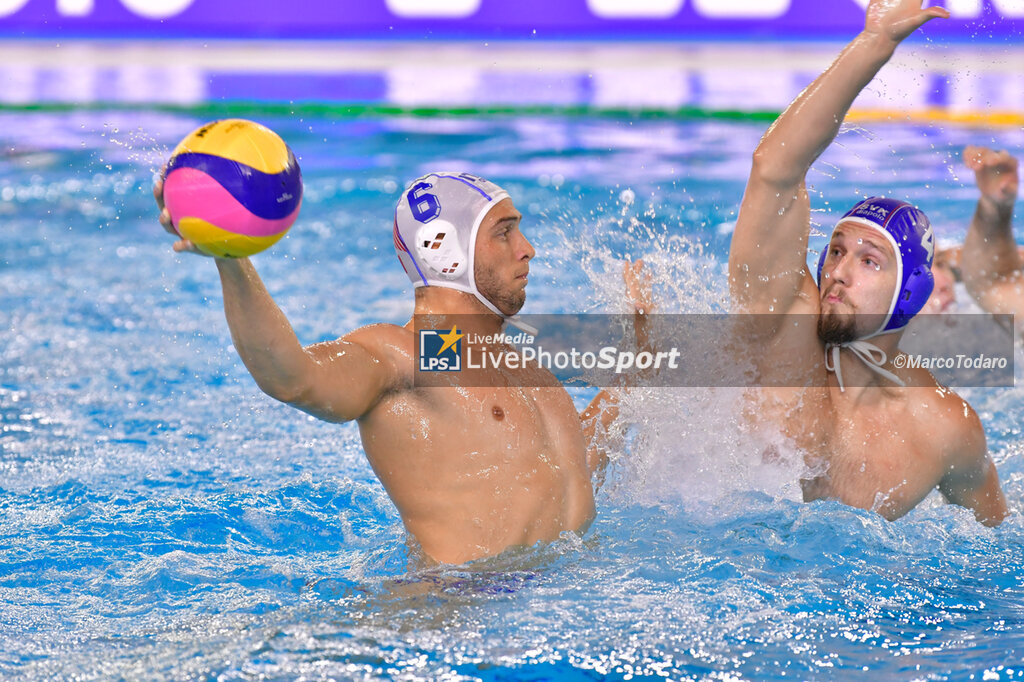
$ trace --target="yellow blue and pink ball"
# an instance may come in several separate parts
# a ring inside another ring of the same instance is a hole
[[[174,150],[166,170],[164,184],[164,200],[175,229],[180,236],[191,241],[203,252],[220,257],[245,257],[265,250],[282,238],[297,218],[302,198],[302,182],[299,166],[293,153],[280,137],[270,129],[251,121],[240,119],[226,119],[207,124],[189,134]]]

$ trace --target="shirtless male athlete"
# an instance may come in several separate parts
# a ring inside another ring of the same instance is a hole
[[[872,198],[859,203],[840,220],[818,265],[818,284],[806,265],[811,213],[805,177],[813,161],[830,145],[856,96],[891,57],[899,43],[932,18],[949,16],[942,7],[922,8],[923,0],[870,0],[864,29],[768,129],[753,156],[753,165],[733,237],[729,262],[730,291],[739,312],[766,314],[760,337],[744,338],[766,387],[757,391],[759,403],[748,411],[762,425],[778,429],[803,452],[810,474],[801,481],[805,500],[830,498],[895,519],[907,513],[937,487],[948,501],[971,509],[982,524],[999,525],[1006,513],[1005,502],[978,417],[968,404],[921,369],[900,369],[893,362],[904,325],[922,308],[932,289],[930,267],[935,243],[926,216],[915,207],[897,200]],[[817,320],[817,328],[795,322],[804,315]]]
[[[234,345],[259,387],[270,396],[329,422],[357,421],[367,459],[399,511],[405,527],[429,560],[455,564],[499,553],[507,548],[554,540],[564,531],[583,531],[595,515],[593,475],[604,467],[603,450],[587,446],[599,420],[607,424],[612,400],[602,391],[581,416],[562,385],[534,388],[495,381],[496,388],[445,387],[427,388],[414,386],[414,320],[430,315],[430,328],[447,330],[446,315],[460,315],[460,332],[494,336],[524,306],[530,261],[536,253],[520,229],[521,215],[501,187],[468,174],[433,173],[415,180],[402,195],[396,211],[393,236],[397,255],[415,287],[415,317],[403,326],[376,324],[357,329],[336,340],[303,347],[248,259],[215,259],[223,290],[225,311]],[[174,234],[159,181],[154,189],[164,227]],[[199,253],[188,240],[179,240],[173,249]],[[474,316],[473,329],[464,327],[468,315]]]

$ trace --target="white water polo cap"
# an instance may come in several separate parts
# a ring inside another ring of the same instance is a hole
[[[478,291],[474,274],[474,255],[478,231],[485,216],[498,202],[510,196],[493,182],[465,173],[441,172],[428,174],[413,181],[404,191],[396,208],[394,227],[394,245],[401,264],[415,287],[438,286],[459,290],[473,295],[490,310],[508,320],[513,321]]]

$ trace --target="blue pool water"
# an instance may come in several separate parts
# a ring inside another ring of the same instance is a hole
[[[963,391],[981,415],[1013,514],[994,531],[934,497],[897,523],[831,502],[800,504],[793,467],[766,468],[734,433],[729,393],[688,389],[641,396],[637,423],[598,498],[599,516],[587,534],[463,567],[411,573],[400,519],[364,459],[355,427],[322,424],[262,396],[231,349],[212,261],[174,254],[157,222],[149,187],[163,156],[202,117],[141,111],[0,115],[0,366],[0,678],[541,680],[546,679],[846,679],[1024,679],[1024,480],[1021,389]],[[664,312],[704,312],[722,309],[721,269],[760,123],[544,117],[331,119],[298,110],[293,116],[252,116],[282,133],[299,156],[307,189],[302,215],[289,237],[254,262],[303,341],[315,342],[373,321],[404,322],[411,312],[411,287],[392,253],[389,219],[403,183],[429,169],[471,170],[507,186],[525,216],[524,228],[538,250],[527,313],[617,310],[616,257],[647,255]],[[962,238],[976,195],[956,156],[966,142],[1024,149],[1022,132],[881,125],[847,131],[811,173],[822,227],[858,195],[883,192],[920,201],[946,238]]]

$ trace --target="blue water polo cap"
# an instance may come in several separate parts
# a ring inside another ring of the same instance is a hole
[[[924,307],[933,290],[934,282],[931,269],[934,253],[934,234],[927,217],[921,210],[909,203],[890,198],[872,197],[858,203],[837,222],[837,227],[843,223],[853,223],[874,229],[887,238],[896,254],[898,284],[888,312],[880,328],[866,338],[901,329]],[[828,251],[825,247],[819,257],[817,269],[817,281],[820,289],[824,264]]]

